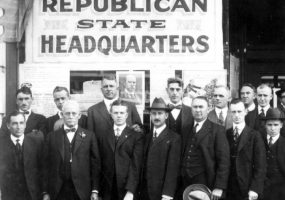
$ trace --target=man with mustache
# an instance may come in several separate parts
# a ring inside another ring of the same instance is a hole
[[[162,98],[155,98],[150,109],[150,114],[153,127],[151,132],[147,134],[146,139],[144,150],[144,158],[143,173],[141,187],[141,200],[169,200],[173,199],[175,194],[177,182],[177,178],[179,173],[180,157],[181,141],[180,136],[167,127],[166,122],[169,115],[169,109],[168,107]]]
[[[38,130],[43,130],[45,125],[45,121],[46,119],[43,115],[35,113],[31,110],[31,107],[33,100],[31,89],[25,86],[22,87],[16,91],[16,99],[17,111],[18,111],[24,114],[26,121],[26,127],[24,132],[25,134],[29,133],[33,131],[39,133]],[[1,130],[5,133],[9,134],[9,131],[6,125],[6,117],[4,117],[2,123]]]
[[[118,93],[118,87],[117,82],[115,76],[110,75],[108,76],[104,76],[102,80],[101,90],[104,96],[104,100],[92,106],[88,109],[88,114],[87,127],[88,129],[96,134],[105,134],[106,130],[109,130],[113,128],[113,122],[111,118],[110,111],[111,106],[113,102],[119,98]],[[141,131],[140,127],[141,123],[141,120],[134,104],[132,103],[127,102],[128,110],[128,116],[126,120],[127,125],[130,126],[138,131]]]
[[[232,127],[232,120],[230,112],[228,107],[228,103],[229,103],[231,99],[231,95],[230,91],[228,87],[221,85],[219,85],[214,88],[213,100],[215,108],[208,114],[208,119],[213,122],[220,125],[225,127],[227,131],[227,129]]]

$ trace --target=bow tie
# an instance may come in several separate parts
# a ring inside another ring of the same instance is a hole
[[[170,104],[169,103],[169,107],[171,110],[176,109],[180,109],[178,110],[182,109],[182,105],[181,104],[174,106],[176,105]]]
[[[22,111],[24,112],[20,112],[25,115],[29,115],[30,112],[28,111]]]
[[[63,130],[67,133],[72,132],[76,132],[76,128],[72,128],[70,129],[65,129]]]

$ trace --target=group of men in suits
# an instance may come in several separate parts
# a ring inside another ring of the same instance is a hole
[[[262,84],[255,89],[251,84],[244,84],[240,90],[241,99],[231,100],[230,90],[225,86],[215,86],[213,93],[214,108],[211,112],[208,99],[203,96],[194,97],[191,107],[184,105],[182,101],[184,82],[178,78],[168,78],[166,91],[169,97],[168,104],[161,98],[155,98],[149,109],[152,127],[149,132],[145,133],[135,105],[119,98],[117,81],[114,76],[107,76],[102,79],[101,89],[104,99],[88,109],[88,117],[81,114],[78,103],[70,99],[69,91],[64,87],[56,87],[53,92],[54,101],[58,109],[58,113],[52,117],[46,118],[31,111],[32,95],[30,88],[23,87],[16,92],[17,110],[4,118],[1,129],[0,144],[0,187],[2,199],[14,200],[18,199],[31,200],[41,199],[46,200],[95,200],[99,199],[108,200],[168,200],[175,199],[180,200],[186,187],[192,184],[202,184],[211,189],[211,199],[248,200],[285,198],[283,189],[285,185],[285,140],[282,135],[284,116],[281,109],[271,108],[272,90],[268,85]],[[277,95],[282,100],[285,92],[282,88]]]

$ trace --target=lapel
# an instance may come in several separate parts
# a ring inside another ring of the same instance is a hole
[[[182,110],[181,108],[182,116],[181,115],[182,123],[182,129],[186,126],[190,125],[191,128],[193,125],[193,120],[191,119],[193,119],[191,115],[192,115],[190,106],[189,109],[186,105],[182,104]],[[189,121],[190,120],[192,121]]]
[[[232,127],[233,122],[232,117],[232,115],[229,108],[228,109],[227,114],[225,122],[225,126],[226,130]]]
[[[213,122],[216,123],[218,123],[218,119],[215,109],[213,109],[213,110],[209,112],[208,119]]]
[[[55,134],[53,135],[55,140],[56,140],[56,145],[60,154],[63,160],[64,158],[64,134],[66,134],[63,127],[61,128],[57,131],[53,132]]]
[[[28,168],[29,159],[30,155],[34,152],[32,151],[35,151],[35,149],[33,149],[33,145],[31,145],[31,142],[29,137],[25,136],[23,142],[23,146],[22,144],[23,148],[22,147],[23,151],[23,157],[25,169],[26,169],[27,166]]]
[[[114,129],[112,125],[112,127],[113,128],[109,129],[110,130],[106,132],[106,136],[104,137],[106,137],[109,144],[113,152],[115,152],[116,139],[114,130],[112,129]]]
[[[196,133],[197,135],[197,144],[198,146],[203,139],[204,138],[208,135],[210,134],[211,130],[210,131],[211,125],[211,124],[209,120],[207,119],[204,123],[200,130]]]
[[[32,112],[31,112],[30,117],[29,115],[27,122],[26,123],[26,127],[27,131],[29,129],[31,129],[31,127],[35,127],[36,121],[37,123],[37,118],[35,114]]]
[[[75,134],[74,139],[74,153],[73,151],[74,155],[78,149],[83,142],[86,138],[87,134],[86,136],[87,133],[84,132],[84,128],[83,130],[82,128],[78,126],[78,128]],[[85,137],[84,135],[85,133]]]
[[[131,130],[127,127],[125,127],[125,128],[122,132],[117,142],[117,148],[119,148],[128,138],[131,133]]]
[[[156,148],[154,147],[158,145],[156,144],[158,144],[163,141],[163,140],[167,138],[168,134],[168,128],[166,127],[160,134],[153,142],[153,145],[149,148]]]
[[[102,117],[106,119],[106,121],[110,124],[108,125],[112,126],[112,122],[111,117],[104,102],[105,101],[101,101],[98,105],[98,110],[101,114]]]
[[[244,147],[247,142],[249,138],[249,132],[250,130],[248,126],[245,126],[242,132],[241,131],[240,140],[238,146],[238,151],[239,151]]]
[[[145,143],[144,154],[146,158],[146,154],[148,153],[149,146],[151,142],[152,138],[152,134],[153,132],[151,129],[151,132],[146,135],[146,139]]]

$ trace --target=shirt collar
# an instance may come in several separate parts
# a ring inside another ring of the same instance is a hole
[[[25,114],[26,119],[27,118],[31,115],[32,109],[30,108],[31,109],[27,110],[29,113],[30,114]],[[24,113],[24,111],[20,109],[19,108],[19,112]]]
[[[262,107],[258,105],[258,113],[260,114],[261,113],[261,109],[263,109],[265,114],[265,116],[267,112],[270,107],[270,105],[268,105],[264,107]]]
[[[161,127],[157,128],[154,127],[153,132],[153,133],[156,132],[157,134],[157,138],[166,127],[166,124],[162,125]]]
[[[62,117],[62,111],[58,110],[57,114],[61,120]]]
[[[68,129],[72,129],[64,124],[63,128],[65,129],[63,130]],[[76,125],[73,127],[71,128],[75,128],[77,132],[78,128],[78,125]]]
[[[198,123],[200,127],[204,124],[207,119],[208,118],[204,119],[204,120],[199,122],[195,121],[194,122],[194,126]]]
[[[19,137],[15,137],[14,135],[10,134],[10,137],[13,143],[16,145],[17,141],[15,140],[19,139],[20,141],[19,142],[21,146],[22,146],[24,138],[24,134],[23,134]]]
[[[228,111],[228,107],[226,106],[227,107],[220,109],[222,108],[215,107],[216,114],[219,116],[220,112],[222,111],[224,118],[226,116]]]
[[[238,124],[233,123],[233,131],[237,126],[238,132],[240,135],[241,133],[245,127],[246,123],[245,125],[245,122]]]
[[[182,105],[182,100],[180,101],[179,102],[175,104],[170,101],[169,100],[169,104],[176,106],[181,105]]]
[[[121,133],[125,128],[126,126],[126,123],[120,126],[118,126],[114,124],[113,128],[116,132],[117,129],[119,129]]]
[[[253,103],[247,107],[248,112],[249,111],[253,111],[254,110],[256,106],[255,107],[255,103]]]
[[[272,142],[273,144],[279,139],[280,135],[280,134],[277,135],[272,137]],[[267,140],[268,142],[270,137],[271,137],[268,133],[267,135]]]

